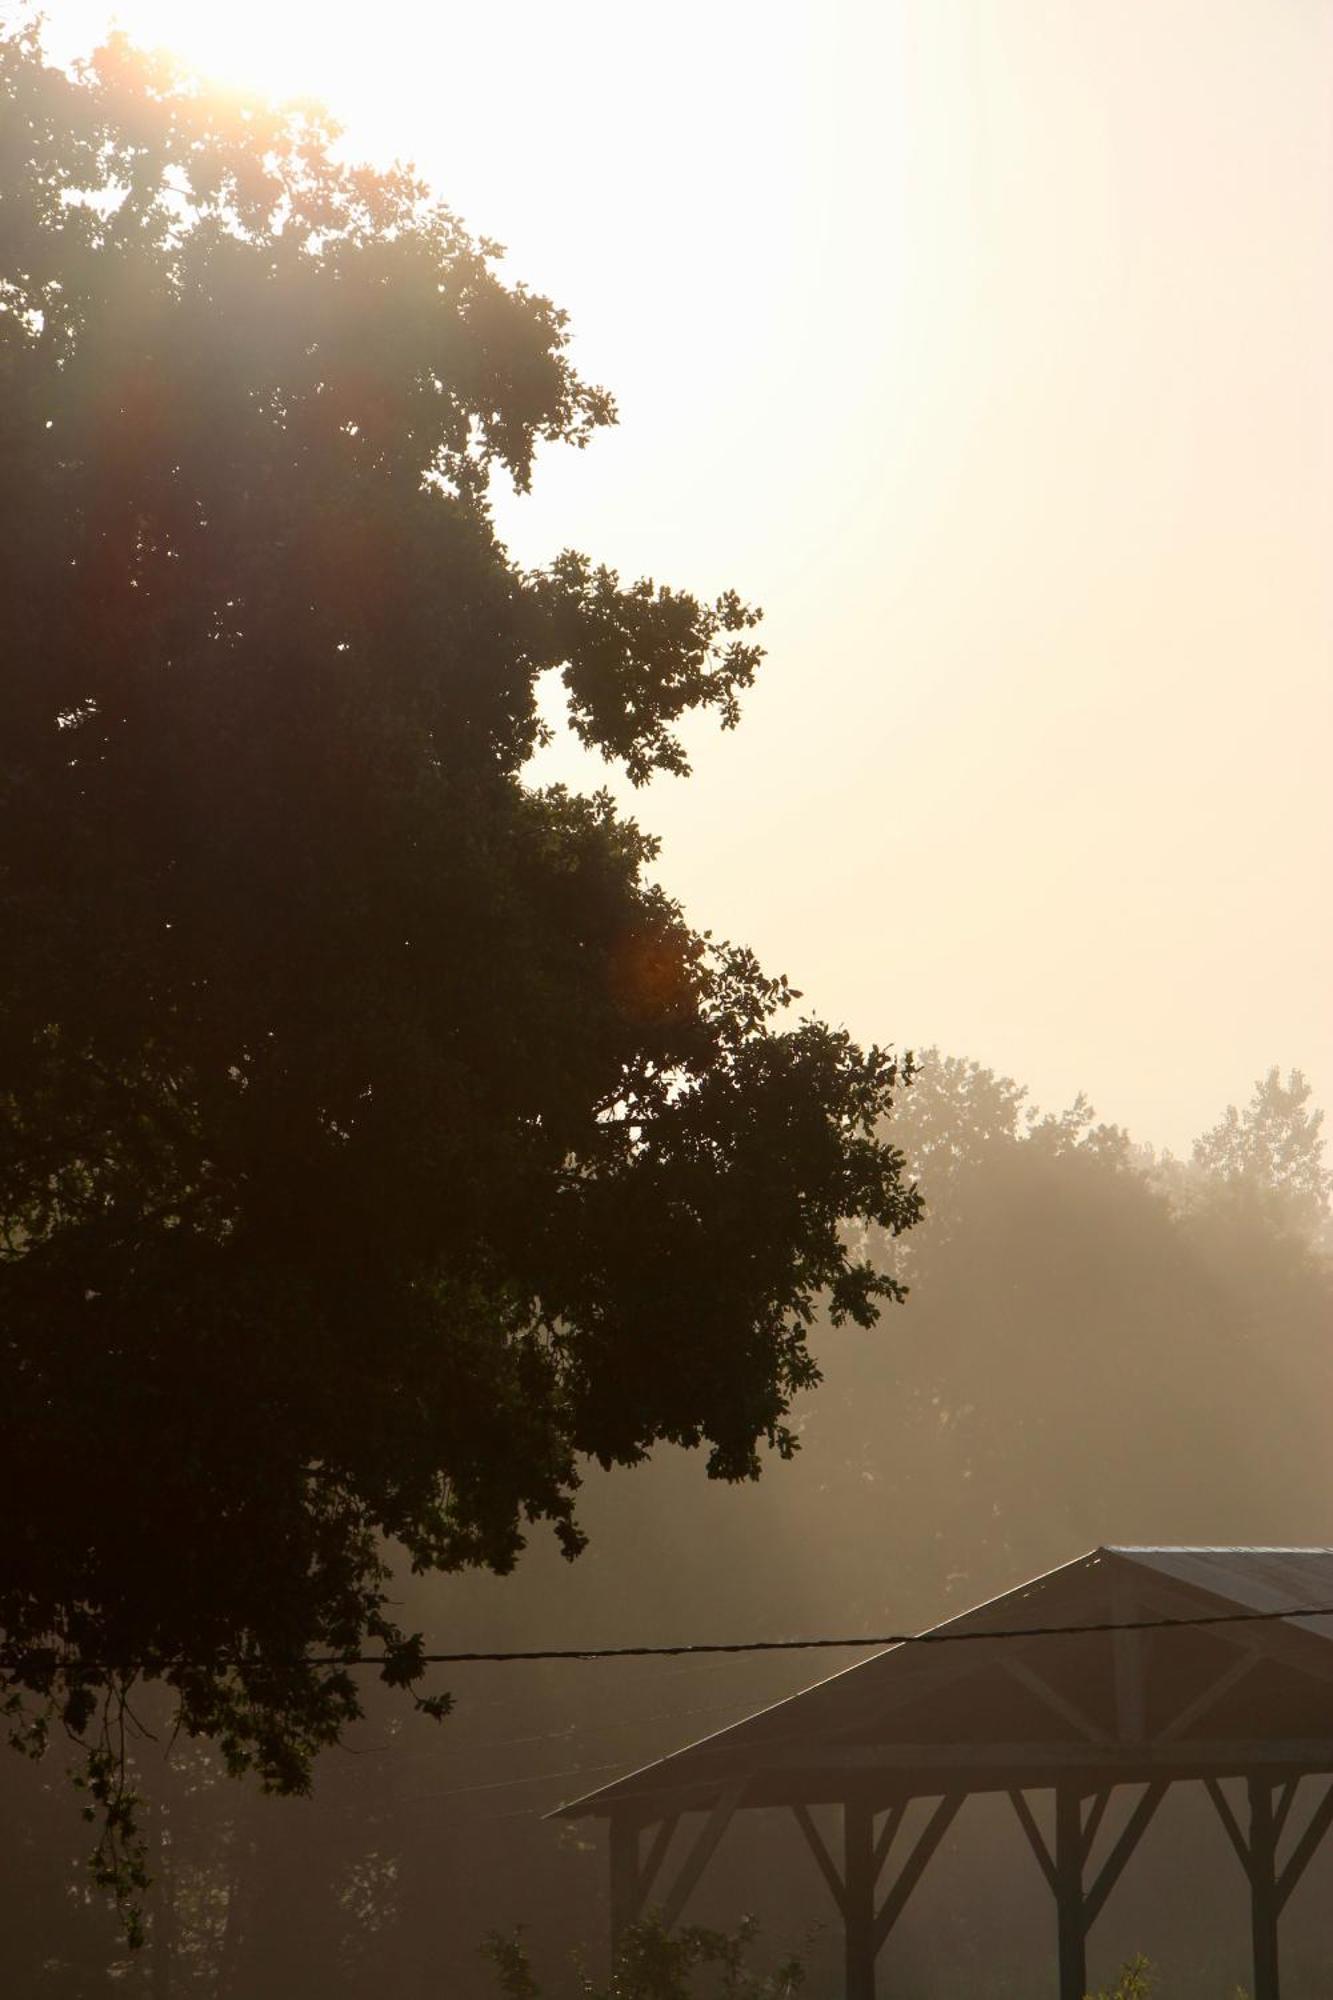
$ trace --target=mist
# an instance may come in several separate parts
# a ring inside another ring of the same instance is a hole
[[[498,2000],[487,1935],[522,1936],[549,2000],[585,2000],[576,1958],[606,1977],[611,1906],[604,1828],[548,1817],[559,1806],[865,1658],[885,1634],[918,1632],[1102,1545],[1333,1546],[1333,1178],[1320,1108],[1333,1093],[1328,806],[1333,289],[1328,10],[1293,0],[1077,0],[835,0],[826,8],[687,1],[667,20],[597,1],[458,11],[393,0],[368,12],[124,0],[117,18],[245,88],[324,92],[347,127],[345,156],[411,160],[471,227],[503,241],[495,268],[550,334],[490,397],[530,457],[493,455],[496,594],[458,621],[438,564],[431,617],[404,614],[403,661],[441,632],[490,635],[558,550],[593,548],[620,578],[699,577],[706,652],[717,589],[763,608],[764,666],[669,716],[671,755],[616,765],[617,727],[569,718],[564,667],[545,663],[531,719],[502,648],[449,683],[439,740],[467,744],[477,688],[513,726],[510,804],[605,795],[643,833],[644,907],[744,943],[836,1032],[917,1054],[885,1128],[925,1209],[900,1235],[848,1233],[906,1288],[870,1330],[817,1315],[809,1341],[822,1378],[795,1401],[795,1456],[768,1451],[757,1481],[706,1478],[705,1451],[658,1443],[637,1466],[580,1461],[577,1560],[536,1520],[512,1570],[419,1574],[386,1539],[397,1626],[446,1654],[848,1639],[844,1649],[432,1666],[418,1693],[452,1698],[439,1722],[361,1668],[365,1717],[318,1759],[309,1797],[268,1797],[148,1683],[128,1719],[151,1878],[139,1951],[94,1883],[58,1731],[44,1759],[9,1758],[0,1798],[0,1986],[19,1995],[140,2000]],[[1003,1798],[970,1798],[879,1959],[882,2000],[1026,2000],[1054,1989],[1052,1898]],[[251,809],[218,760],[213,726],[182,707],[142,798],[128,784],[124,909],[140,909],[139,837],[216,861],[211,890],[251,944],[245,878],[270,883],[266,824],[318,769],[309,852],[348,815],[361,740],[303,762],[329,659],[319,653],[283,767],[252,675]],[[1245,1882],[1199,1785],[1171,1793],[1089,1941],[1093,1987],[1143,1952],[1166,2000],[1224,2000],[1251,1977]],[[726,1931],[753,1914],[760,1958],[800,1957],[812,2000],[843,1993],[840,1917],[788,1813],[766,1811],[722,1841],[687,1912]],[[310,573],[371,654],[406,531],[363,539],[352,507],[327,537],[292,538]],[[1316,1856],[1283,1917],[1283,1992],[1297,2000],[1333,1992],[1333,1841]],[[543,964],[518,941],[505,970],[458,982],[480,1044],[535,965],[523,1060],[545,1060]],[[317,1267],[355,1240],[327,1220],[348,1188],[375,1187],[388,1232],[425,1177],[377,1178],[332,1175],[291,1228]],[[336,1117],[312,1082],[299,1107],[340,1144],[403,1084],[406,1036],[383,1036],[389,1090],[349,1079]],[[195,919],[171,853],[142,926],[170,981]],[[365,308],[333,454],[392,420],[393,398],[357,403],[381,356]],[[619,425],[577,451],[611,408],[595,385],[542,425],[512,393],[568,364],[618,397]],[[442,983],[507,905],[488,883],[434,932]],[[103,0],[52,0],[54,59],[89,49],[109,19]],[[75,673],[59,721],[108,734],[153,706],[86,701]],[[355,955],[313,951],[325,1056],[340,1076],[344,1040],[324,1001]],[[285,1255],[285,1169],[262,1130],[237,1183],[266,1182]],[[258,923],[252,968],[291,972],[281,896]],[[65,820],[53,809],[32,867],[59,907]],[[391,895],[364,901],[397,955],[427,957]],[[634,1001],[678,1027],[665,946]],[[473,1187],[461,1123],[446,1209],[460,1242]],[[76,937],[61,1001],[98,1013]],[[236,967],[203,949],[195,992],[217,995]],[[228,464],[232,417],[221,403],[202,458]],[[48,1099],[76,1125],[78,1052]],[[365,794],[421,734],[412,707]],[[355,1368],[380,1384],[374,1311]],[[194,422],[190,372],[162,409]],[[382,1159],[403,1168],[391,1115],[381,1114]],[[125,548],[150,549],[130,493]],[[47,1495],[16,1508],[38,1542]],[[236,842],[207,845],[238,797]],[[337,635],[333,675],[360,668]],[[527,1209],[500,1218],[523,1248]]]
[[[698,1453],[665,1450],[631,1472],[587,1468],[579,1509],[590,1545],[571,1567],[539,1532],[509,1577],[400,1578],[401,1612],[437,1650],[644,1646],[918,1630],[1101,1544],[1333,1544],[1325,1443],[1333,1400],[1333,1269],[1318,1114],[1301,1079],[1271,1072],[1181,1160],[1139,1144],[1079,1102],[1059,1114],[1038,1114],[1017,1083],[931,1051],[894,1124],[928,1198],[928,1216],[894,1253],[911,1293],[872,1333],[823,1327],[816,1345],[825,1380],[798,1408],[799,1454],[749,1486],[706,1481]],[[67,1886],[79,1832],[57,1761],[10,1772],[5,1792],[4,1976],[10,1991],[303,1999],[325,1993],[483,1996],[496,1991],[481,1943],[520,1924],[551,1991],[571,1990],[570,1953],[604,1956],[607,1919],[605,1845],[596,1825],[545,1820],[551,1808],[861,1658],[848,1652],[436,1667],[456,1712],[433,1726],[367,1679],[368,1719],[322,1764],[311,1799],[271,1800],[225,1778],[214,1751],[142,1739],[134,1756],[153,1809],[150,1945],[130,1961],[105,1911]],[[880,1961],[884,1992],[997,1996],[1043,1992],[1052,1948],[1049,1896],[1002,1800],[971,1799]],[[1246,1928],[1229,1850],[1196,1785],[1172,1794],[1091,1940],[1097,1978],[1142,1950],[1181,2000],[1226,1993],[1245,1974]],[[724,1843],[691,1904],[690,1919],[728,1925],[753,1912],[767,1946],[799,1950],[818,1989],[834,1990],[839,1969],[836,1915],[786,1813],[769,1811]],[[1320,1922],[1333,1853],[1315,1860],[1284,1921],[1285,1990],[1314,1999],[1333,1978],[1333,1949]]]

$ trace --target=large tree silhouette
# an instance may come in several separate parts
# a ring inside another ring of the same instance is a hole
[[[788,1399],[816,1375],[805,1339],[816,1301],[866,1324],[896,1284],[848,1249],[845,1217],[899,1231],[917,1209],[879,1124],[897,1079],[894,1059],[815,1022],[779,1023],[789,993],[743,950],[710,944],[644,872],[653,844],[610,803],[524,779],[541,731],[536,684],[557,672],[577,734],[636,780],[685,769],[677,719],[710,708],[729,726],[759,660],[751,609],[617,576],[568,551],[536,574],[517,568],[495,536],[486,493],[497,470],[526,487],[539,442],[583,443],[614,411],[570,366],[562,313],[498,273],[496,245],[474,241],[411,175],[338,165],[320,115],[210,99],[118,39],[67,77],[25,28],[0,41],[0,579],[7,638],[0,755],[0,1314],[8,1369],[0,1419],[0,1615],[6,1683],[94,1742],[93,1787],[116,1813],[115,1749],[99,1735],[137,1676],[169,1683],[185,1726],[289,1789],[358,1707],[355,1675],[326,1659],[374,1645],[392,1681],[415,1682],[420,1650],[386,1615],[386,1543],[421,1568],[511,1564],[530,1521],[549,1521],[573,1553],[579,1455],[632,1464],[656,1439],[705,1446],[714,1476],[750,1477],[763,1443],[786,1452]]]

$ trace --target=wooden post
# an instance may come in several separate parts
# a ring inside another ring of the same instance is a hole
[[[875,1900],[876,1878],[872,1808],[860,1802],[847,1801],[843,1806],[844,1838],[844,1871],[845,2000],[875,2000]]]
[[[1080,1793],[1071,1785],[1056,1787],[1056,1833],[1054,1862],[1057,1915],[1060,2000],[1086,2000],[1086,1919],[1083,1886],[1084,1842]]]
[[[615,1956],[626,1929],[638,1916],[640,1831],[637,1817],[623,1812],[611,1813],[609,1821],[610,1899],[610,1933],[613,1967]]]
[[[1279,1899],[1276,1878],[1276,1832],[1271,1785],[1267,1778],[1251,1775],[1247,1782],[1249,1805],[1249,1871],[1251,1891],[1254,1986],[1254,2000],[1280,2000],[1278,1936]]]
[[[1170,1780],[1157,1780],[1147,1786],[1091,1884],[1085,1890],[1084,1877],[1113,1787],[1106,1782],[1095,1796],[1085,1821],[1082,1810],[1082,1793],[1078,1784],[1068,1782],[1055,1788],[1056,1822],[1053,1854],[1044,1839],[1021,1788],[1011,1789],[1010,1798],[1022,1828],[1056,1901],[1058,1939],[1060,2000],[1086,2000],[1086,1938],[1169,1787]]]

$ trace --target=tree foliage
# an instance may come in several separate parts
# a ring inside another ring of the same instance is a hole
[[[0,768],[0,1312],[8,1389],[0,1414],[0,1622],[6,1683],[117,1761],[117,1722],[136,1677],[166,1680],[184,1724],[279,1790],[305,1786],[312,1756],[358,1711],[357,1679],[338,1661],[373,1643],[393,1683],[417,1682],[421,1650],[385,1609],[390,1545],[420,1569],[512,1565],[530,1522],[548,1521],[574,1554],[579,1460],[633,1464],[661,1439],[705,1448],[715,1477],[752,1477],[763,1445],[789,1453],[788,1401],[817,1377],[805,1337],[817,1304],[865,1325],[899,1286],[848,1247],[847,1217],[897,1233],[918,1209],[880,1124],[899,1075],[894,1057],[810,1020],[780,1021],[792,994],[744,949],[714,944],[646,874],[654,844],[610,802],[531,782],[542,678],[559,675],[577,735],[638,781],[687,768],[675,725],[700,709],[731,725],[760,658],[747,605],[620,578],[573,551],[525,572],[496,539],[487,494],[497,473],[526,488],[539,444],[583,445],[615,412],[571,367],[564,315],[518,283],[410,173],[341,165],[322,113],[210,96],[117,38],[71,75],[49,66],[27,26],[0,38],[0,580],[8,626]]]
[[[1301,1070],[1292,1069],[1284,1083],[1279,1067],[1273,1066],[1256,1082],[1250,1102],[1243,1111],[1229,1104],[1221,1120],[1195,1142],[1191,1159],[1199,1184],[1217,1198],[1260,1206],[1274,1222],[1308,1236],[1326,1232],[1333,1175],[1326,1165],[1323,1147],[1323,1110],[1310,1107],[1312,1088]]]

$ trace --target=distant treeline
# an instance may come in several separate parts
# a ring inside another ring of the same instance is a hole
[[[646,1643],[878,1631],[923,1625],[1101,1542],[1333,1543],[1328,1441],[1333,1408],[1333,1268],[1319,1118],[1302,1077],[1271,1072],[1181,1160],[1152,1152],[1077,1103],[1060,1116],[1032,1113],[1021,1087],[974,1064],[930,1052],[892,1127],[926,1196],[927,1219],[894,1249],[911,1296],[871,1333],[824,1329],[817,1344],[826,1379],[800,1410],[801,1453],[750,1487],[706,1482],[698,1457],[671,1451],[630,1473],[588,1472],[582,1514],[591,1546],[572,1568],[542,1542],[509,1578],[404,1579],[402,1616],[439,1646]],[[0,1975],[7,1991],[69,1997],[109,1991],[161,2000],[310,2000],[330,1994],[478,1997],[494,1989],[478,1950],[487,1931],[526,1921],[543,1988],[604,1919],[604,1863],[595,1833],[539,1817],[554,1804],[812,1680],[842,1662],[801,1656],[456,1670],[446,1677],[459,1709],[440,1729],[412,1721],[372,1686],[370,1718],[348,1755],[326,1759],[311,1801],[269,1801],[227,1780],[194,1744],[141,1746],[157,1867],[148,1949],[132,1964],[76,1873],[80,1840],[54,1747],[44,1766],[10,1768],[0,1795]],[[1000,1996],[1046,1990],[1050,1915],[1027,1855],[999,1831],[939,1861],[892,1950],[903,1991]],[[1108,1970],[1142,1944],[1162,1968],[1162,1991],[1213,1996],[1246,1972],[1244,1946],[1217,1934],[1212,1876],[1229,1858],[1202,1847],[1127,1876]],[[728,1926],[753,1908],[770,1939],[804,1958],[816,1994],[835,1976],[836,1942],[821,1887],[794,1837],[778,1825],[722,1849],[693,1915]],[[1310,1917],[1294,1905],[1286,1950],[1292,1995],[1328,1991],[1333,1973]]]

